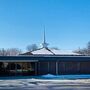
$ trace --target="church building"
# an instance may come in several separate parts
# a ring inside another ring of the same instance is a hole
[[[90,56],[86,56],[75,53],[71,51],[60,50],[52,49],[48,48],[48,44],[46,43],[45,36],[45,32],[44,35],[44,40],[42,44],[42,48],[39,49],[34,51],[24,53],[17,56],[0,56],[0,76],[19,76],[17,75],[26,76],[42,75],[49,74],[59,75],[70,74],[90,74]]]

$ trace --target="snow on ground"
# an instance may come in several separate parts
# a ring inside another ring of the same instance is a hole
[[[14,90],[15,89],[19,90],[18,89],[26,90],[24,89],[37,90],[51,90],[52,87],[52,90],[56,90],[57,88],[60,89],[61,87],[65,87],[64,88],[68,86],[74,86],[87,85],[85,86],[90,85],[90,79],[88,80],[50,80],[36,79],[19,79],[15,80],[16,79],[12,80],[0,80],[0,88],[1,90],[4,89],[10,90],[10,89]]]
[[[31,52],[33,54],[40,54],[38,55],[42,54],[45,54],[52,55],[54,54],[45,48],[44,48]]]
[[[14,77],[0,78],[0,90],[90,90],[90,79],[72,79],[74,78],[70,79],[55,79],[55,76],[54,77],[54,79],[46,79],[45,78],[47,77],[50,78],[48,77],[53,77],[53,75],[46,75],[42,76],[45,77],[44,79],[42,78],[40,78],[42,79],[34,78],[26,77],[28,78],[24,77],[21,78],[19,77],[20,78]],[[85,78],[85,75],[84,76]]]

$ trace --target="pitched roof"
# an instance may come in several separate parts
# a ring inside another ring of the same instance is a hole
[[[69,50],[58,50],[46,48],[42,48],[38,49],[34,51],[28,52],[21,54],[22,55],[80,55],[80,54],[75,53]]]
[[[80,55],[80,54],[72,52],[71,50],[58,50],[52,49],[52,52],[56,55]]]
[[[50,50],[47,48],[42,48],[35,51],[30,52],[33,54],[46,55],[54,55],[54,53]]]
[[[28,52],[20,54],[21,55],[32,55],[32,53],[31,52]]]

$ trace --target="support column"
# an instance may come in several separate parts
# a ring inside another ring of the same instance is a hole
[[[27,67],[28,77],[29,75],[29,62],[27,62]]]
[[[77,70],[79,74],[80,72],[80,62],[78,62],[77,65]]]
[[[4,72],[5,74],[4,62],[2,62],[3,73]]]
[[[9,76],[11,75],[11,71],[10,73],[11,67],[11,62],[8,62],[9,68]]]
[[[22,65],[21,68],[22,71],[21,74],[23,77],[23,62],[20,64]]]
[[[15,63],[15,77],[17,74],[17,63]]]
[[[50,73],[49,70],[49,61],[48,64],[48,73]]]
[[[62,62],[63,66],[63,73],[64,75],[67,71],[66,70],[66,65],[65,67],[66,62]]]
[[[5,75],[6,73],[6,69],[5,62],[3,62],[3,67]]]
[[[26,75],[28,75],[28,63],[26,61]]]
[[[37,62],[35,62],[35,75],[37,75]]]
[[[58,75],[58,61],[56,61],[56,75]]]
[[[39,76],[41,74],[40,71],[41,73],[40,66],[40,62],[38,62],[38,72]]]

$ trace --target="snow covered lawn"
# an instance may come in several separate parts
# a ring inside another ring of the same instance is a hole
[[[73,80],[67,79],[37,79],[33,78],[29,79],[31,78],[18,79],[14,78],[16,79],[12,78],[14,79],[10,78],[12,79],[8,78],[10,79],[0,79],[0,90],[90,90],[90,79],[71,79]],[[50,75],[47,75],[47,77],[49,76],[52,77]]]
[[[32,90],[60,90],[60,88],[75,87],[83,86],[87,87],[85,86],[90,86],[90,79],[87,79],[83,80],[85,79],[79,80],[50,80],[36,79],[15,79],[17,80],[13,79],[15,80],[0,80],[0,89],[3,90],[3,89],[8,90],[12,89],[12,90],[16,89],[14,90],[22,90],[20,89],[25,90],[29,90],[27,89]]]

